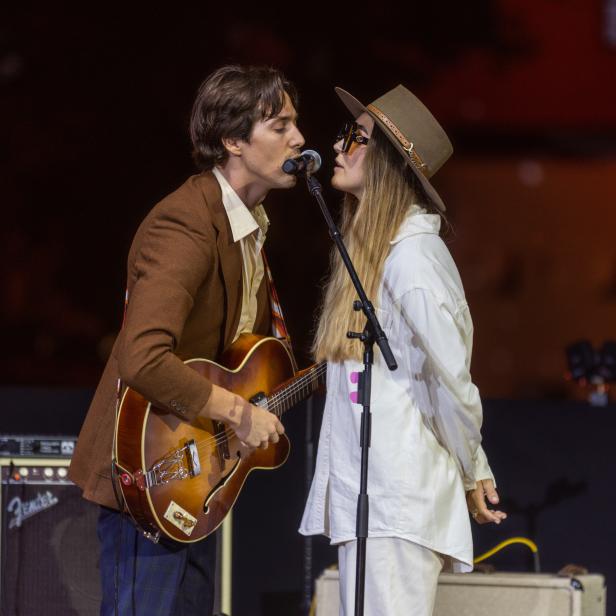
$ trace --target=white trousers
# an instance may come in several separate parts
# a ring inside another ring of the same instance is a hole
[[[364,609],[364,616],[432,616],[439,573],[443,566],[444,561],[441,555],[417,544],[400,538],[368,538],[366,544],[366,563]],[[340,588],[340,616],[353,616],[355,603],[355,584],[357,541],[353,540],[339,545],[338,551]]]

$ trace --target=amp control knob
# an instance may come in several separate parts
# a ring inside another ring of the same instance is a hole
[[[43,470],[43,474],[45,478],[50,479],[53,477],[54,472],[52,468],[51,467],[47,467]]]

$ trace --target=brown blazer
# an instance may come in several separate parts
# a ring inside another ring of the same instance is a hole
[[[212,384],[182,362],[195,356],[214,360],[231,342],[239,323],[242,299],[242,258],[240,244],[233,241],[218,182],[210,171],[190,178],[178,189],[155,206],[140,225],[129,252],[127,272],[128,305],[124,322],[102,376],[85,420],[69,470],[70,479],[82,488],[85,498],[109,507],[118,508],[111,481],[111,457],[116,405],[117,378],[158,406],[176,414],[187,421],[193,420],[209,399]],[[271,317],[266,280],[258,290],[258,310],[254,333],[268,333]]]

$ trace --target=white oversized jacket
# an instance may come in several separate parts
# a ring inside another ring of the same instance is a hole
[[[464,490],[474,489],[476,480],[493,478],[480,442],[482,411],[479,393],[470,376],[473,326],[458,270],[446,246],[439,236],[440,218],[414,206],[394,239],[385,265],[377,312],[398,364],[398,370],[389,372],[376,345],[372,384],[372,436],[369,454],[368,491],[370,502],[369,536],[405,538],[449,557],[454,571],[472,570],[472,540]],[[357,390],[350,377],[352,372],[362,370],[362,364],[354,361],[328,364],[326,401],[320,437],[315,474],[300,529],[301,534],[326,534],[334,545],[355,538],[355,518],[359,485],[361,450],[359,446],[361,406],[350,401],[350,393]]]

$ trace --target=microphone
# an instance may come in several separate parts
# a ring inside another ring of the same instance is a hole
[[[290,175],[302,175],[317,172],[321,165],[321,158],[317,151],[311,150],[306,150],[296,157],[287,159],[282,166],[283,172]]]

